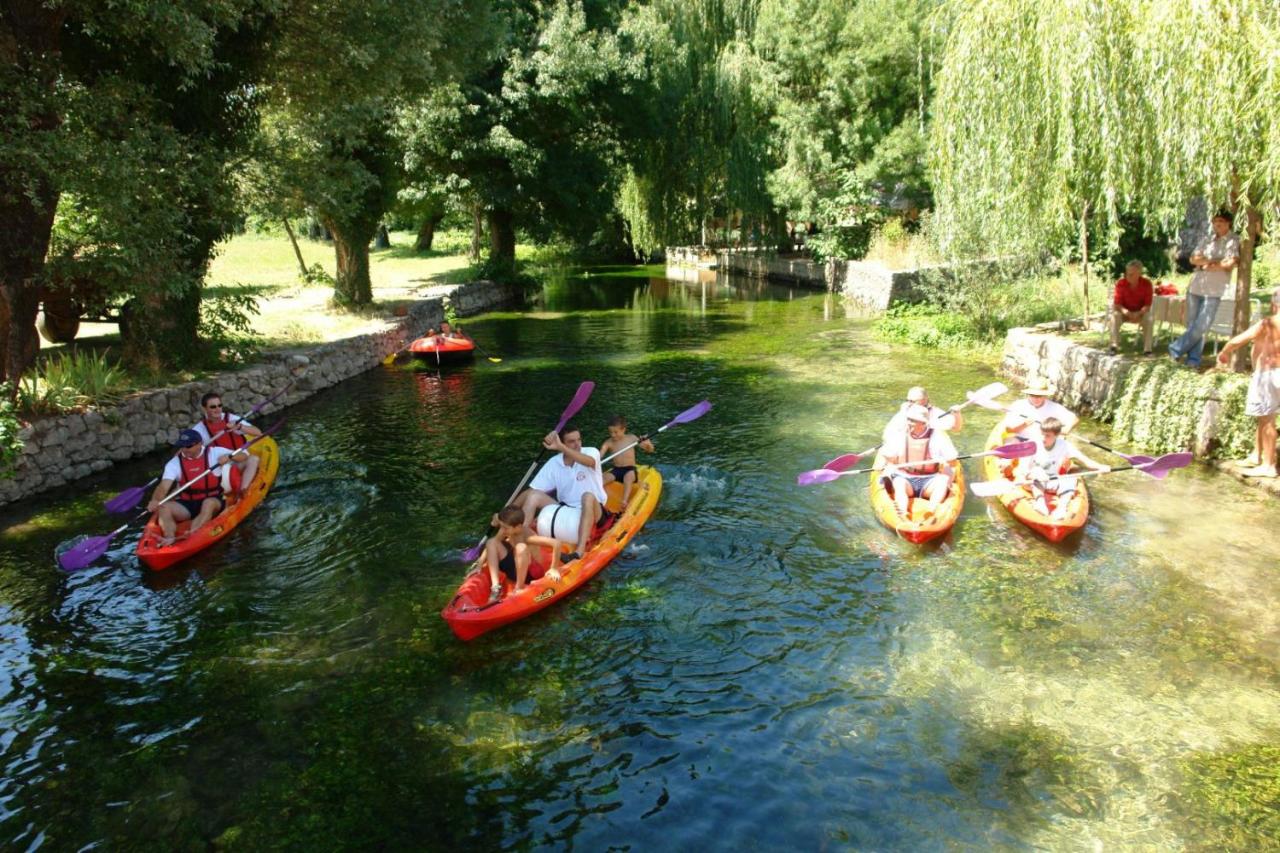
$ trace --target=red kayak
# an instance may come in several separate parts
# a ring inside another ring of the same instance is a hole
[[[436,335],[417,339],[410,344],[409,350],[414,357],[438,364],[451,364],[469,360],[474,357],[475,343],[468,337],[445,337]]]
[[[530,577],[534,578],[522,592],[515,593],[509,580],[503,575],[499,575],[503,588],[502,598],[491,604],[487,602],[490,594],[488,571],[482,568],[466,578],[441,614],[457,636],[465,641],[529,616],[560,600],[584,584],[606,566],[627,544],[647,521],[657,504],[661,493],[662,479],[655,467],[641,466],[637,468],[638,480],[633,486],[628,507],[620,507],[622,484],[613,482],[606,487],[609,511],[622,511],[609,527],[599,532],[582,557],[561,567],[561,581],[555,582],[542,576],[550,562],[550,550],[542,547],[530,567]],[[561,547],[567,551],[571,546],[566,544]]]

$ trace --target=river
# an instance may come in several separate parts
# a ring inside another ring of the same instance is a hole
[[[0,516],[0,845],[6,849],[525,848],[547,844],[582,849],[1174,849],[1252,840],[1277,818],[1239,779],[1270,776],[1280,739],[1280,512],[1275,501],[1193,466],[1159,482],[1132,471],[1094,480],[1095,511],[1083,533],[1055,547],[972,495],[953,534],[933,547],[907,545],[874,520],[862,478],[801,489],[796,473],[873,444],[909,385],[923,383],[942,406],[997,378],[987,362],[890,346],[861,318],[824,294],[745,282],[685,284],[618,269],[550,280],[532,310],[471,318],[462,325],[504,361],[448,370],[379,367],[289,410],[279,479],[261,509],[219,546],[162,575],[144,571],[132,555],[136,533],[120,536],[104,561],[70,576],[52,558],[58,541],[111,528],[100,501],[155,474],[163,457],[130,463]],[[438,615],[461,578],[454,554],[481,533],[582,380],[597,386],[578,420],[595,444],[616,412],[644,432],[707,397],[714,410],[661,436],[654,460],[665,480],[661,505],[625,553],[578,593],[530,620],[463,644]],[[979,409],[955,440],[963,452],[979,450],[995,416]]]

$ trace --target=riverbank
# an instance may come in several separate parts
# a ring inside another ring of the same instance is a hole
[[[1246,478],[1241,473],[1246,467],[1235,462],[1252,452],[1256,421],[1243,413],[1250,375],[1215,369],[1202,373],[1176,365],[1164,356],[1145,357],[1116,355],[1058,334],[1056,324],[1050,323],[1037,327],[1011,329],[1007,334],[1000,366],[1002,372],[1024,384],[1044,384],[1054,390],[1055,398],[1074,409],[1086,412],[1111,425],[1113,439],[1147,453],[1192,451],[1200,460],[1250,486],[1280,496],[1280,479]]]
[[[12,473],[0,480],[0,504],[10,503],[109,469],[113,464],[167,447],[178,430],[188,427],[197,418],[201,394],[218,389],[230,411],[243,412],[289,385],[289,390],[278,402],[263,408],[262,417],[268,417],[346,379],[379,365],[383,359],[443,320],[447,309],[466,317],[519,301],[524,294],[515,286],[479,281],[464,284],[432,285],[432,296],[401,304],[404,316],[364,318],[360,328],[373,329],[310,346],[277,348],[244,368],[219,372],[172,386],[135,392],[116,404],[86,411],[36,419],[17,433],[23,448]]]

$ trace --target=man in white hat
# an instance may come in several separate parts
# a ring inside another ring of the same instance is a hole
[[[1276,418],[1280,408],[1280,287],[1272,293],[1269,313],[1242,333],[1232,338],[1219,353],[1218,360],[1224,366],[1229,365],[1233,352],[1248,343],[1252,342],[1253,373],[1246,398],[1245,414],[1255,417],[1257,426],[1254,453],[1240,463],[1252,467],[1240,473],[1248,477],[1273,478],[1277,476],[1276,459]]]
[[[1006,407],[1006,416],[1004,421],[1005,431],[1034,438],[1040,435],[1039,425],[1049,417],[1056,418],[1062,425],[1062,435],[1069,434],[1078,423],[1079,418],[1067,408],[1052,400],[1052,391],[1045,386],[1033,385],[1023,390],[1023,398]]]
[[[961,407],[957,405],[948,410],[932,405],[923,386],[912,386],[906,393],[905,401],[900,407],[899,411],[886,426],[882,434],[882,444],[888,441],[890,436],[905,431],[907,427],[906,410],[914,404],[924,406],[929,413],[931,426],[948,432],[956,432],[962,429],[964,421]]]
[[[903,414],[907,425],[904,430],[887,436],[881,452],[886,466],[881,476],[892,493],[900,515],[905,518],[909,517],[909,500],[914,497],[922,497],[929,501],[929,513],[934,513],[948,494],[952,481],[952,469],[947,463],[955,459],[958,454],[946,431],[933,425],[929,411],[925,406],[912,403]]]

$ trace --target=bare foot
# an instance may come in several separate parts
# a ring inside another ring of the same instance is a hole
[[[175,541],[175,537],[169,536],[163,536],[157,538],[156,542],[159,548],[168,547],[174,544]]]

